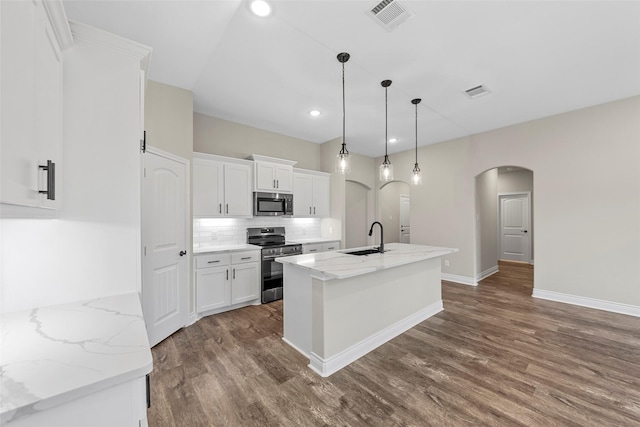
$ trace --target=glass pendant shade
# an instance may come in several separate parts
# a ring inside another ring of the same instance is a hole
[[[385,80],[381,82],[381,86],[385,88],[385,155],[384,160],[380,167],[379,171],[380,171],[379,177],[380,181],[392,181],[394,178],[393,171],[393,167],[390,161],[387,153],[388,133],[388,118],[387,120],[388,113],[387,88],[392,84],[392,80]]]
[[[411,184],[414,186],[418,186],[422,184],[422,176],[421,171],[417,163],[416,162],[412,173]]]
[[[351,165],[349,152],[346,146],[345,125],[346,110],[345,107],[345,79],[344,64],[349,60],[350,56],[347,52],[342,52],[337,55],[337,59],[342,65],[342,108],[343,112],[342,125],[342,146],[340,152],[336,155],[335,166],[335,172],[342,174],[349,174],[351,171]]]
[[[389,181],[393,180],[393,166],[390,162],[388,158],[389,157],[385,155],[385,159],[381,165],[380,164],[379,171],[380,175],[379,176],[380,181]]]
[[[335,172],[343,174],[349,174],[351,171],[351,163],[349,157],[349,153],[342,150],[336,155],[335,166]]]

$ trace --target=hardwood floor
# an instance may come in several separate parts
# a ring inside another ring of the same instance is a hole
[[[150,426],[446,426],[473,425],[502,426],[640,426],[640,318],[622,315],[531,298],[533,268],[526,264],[500,262],[500,272],[486,279],[477,287],[443,282],[444,311],[413,328],[328,378],[322,378],[308,368],[306,359],[282,341],[282,306],[281,302],[246,308],[205,318],[171,336],[153,349],[154,370],[151,376],[152,406],[148,412]]]

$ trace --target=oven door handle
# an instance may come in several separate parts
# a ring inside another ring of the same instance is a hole
[[[274,260],[276,258],[281,257],[286,255],[272,255],[270,256],[264,256],[262,257],[263,261],[268,260]]]

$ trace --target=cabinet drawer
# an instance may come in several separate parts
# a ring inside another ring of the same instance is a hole
[[[224,266],[229,264],[230,258],[228,253],[217,254],[213,253],[215,254],[199,255],[195,257],[195,263],[197,269],[211,267]]]
[[[325,251],[331,251],[340,249],[340,242],[332,242],[328,243],[323,243],[322,246],[322,250]]]
[[[260,251],[254,251],[250,252],[231,253],[231,264],[237,264],[253,262],[258,262],[260,259]]]

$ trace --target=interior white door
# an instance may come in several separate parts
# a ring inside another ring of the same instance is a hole
[[[410,195],[400,195],[400,243],[410,243]]]
[[[500,215],[500,259],[527,262],[531,262],[531,239],[529,231],[530,229],[530,202],[528,193],[517,194],[499,195]]]
[[[185,325],[188,317],[189,278],[188,273],[189,252],[187,234],[187,161],[156,150],[148,151],[143,156],[142,213],[142,235],[143,255],[142,294],[143,312],[151,346],[155,345]]]

